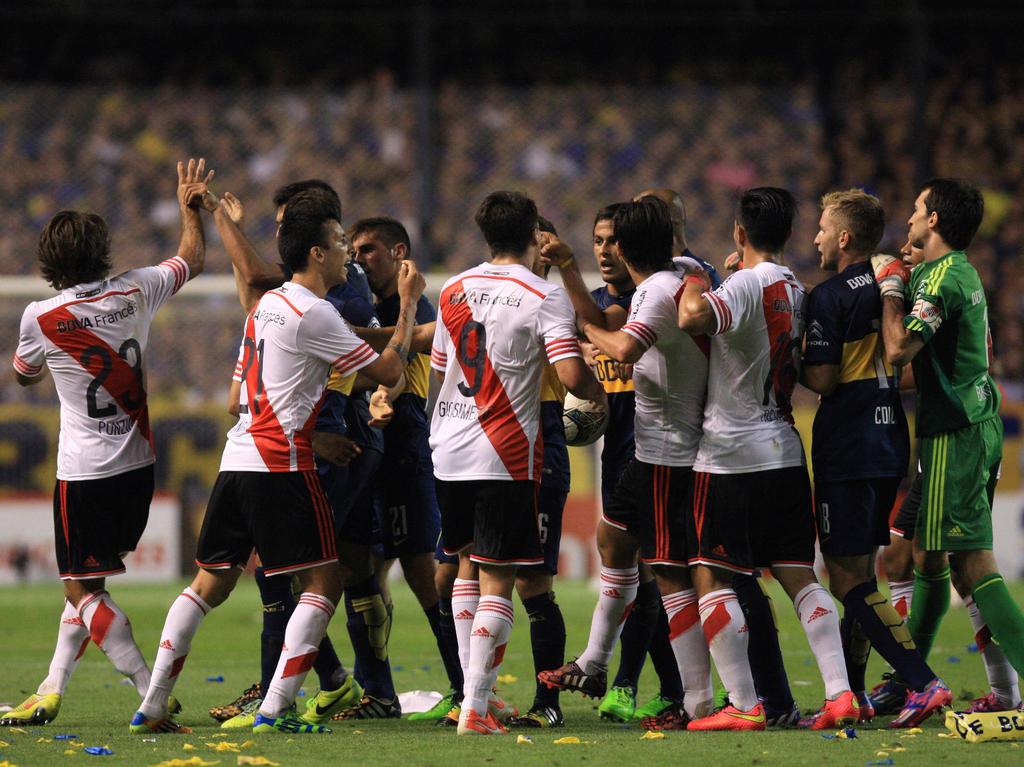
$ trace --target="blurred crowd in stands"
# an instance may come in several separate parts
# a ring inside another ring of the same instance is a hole
[[[732,209],[737,190],[763,183],[788,187],[802,207],[788,252],[789,261],[809,286],[823,279],[814,245],[820,194],[836,187],[861,186],[882,198],[890,222],[882,247],[894,253],[905,241],[906,222],[921,177],[915,160],[924,144],[930,175],[962,175],[983,188],[987,208],[983,229],[968,252],[989,290],[999,378],[1017,400],[1024,375],[1024,263],[1024,173],[1024,81],[1011,70],[991,72],[984,80],[953,74],[932,81],[923,119],[915,120],[915,96],[903,77],[874,82],[851,66],[826,90],[810,79],[772,86],[739,82],[711,87],[693,81],[658,87],[590,84],[520,88],[442,84],[430,110],[413,90],[398,88],[386,71],[339,91],[313,85],[301,91],[270,88],[211,89],[0,85],[0,275],[36,274],[35,249],[39,230],[55,211],[81,207],[103,214],[111,225],[117,268],[156,263],[174,252],[178,237],[174,161],[201,154],[216,171],[215,190],[233,192],[245,203],[245,229],[267,258],[274,257],[272,191],[287,181],[317,176],[335,185],[343,200],[345,220],[380,214],[401,218],[414,236],[413,254],[424,269],[452,273],[482,259],[486,251],[472,218],[480,198],[498,187],[528,192],[578,252],[588,255],[593,215],[599,208],[651,186],[673,186],[687,201],[689,245],[694,252],[719,266],[732,249]],[[232,297],[183,297],[153,325],[149,390],[191,402],[221,400],[236,352],[242,311]],[[230,265],[210,225],[208,270],[227,274]],[[15,326],[25,300],[1,298],[0,314]],[[2,388],[2,400],[32,396]]]

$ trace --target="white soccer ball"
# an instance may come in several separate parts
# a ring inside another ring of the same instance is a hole
[[[563,408],[563,422],[567,445],[573,446],[584,446],[592,444],[604,434],[608,423],[608,412],[601,404],[592,401],[580,399],[567,392]]]

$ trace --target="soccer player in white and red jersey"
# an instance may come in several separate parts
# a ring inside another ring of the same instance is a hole
[[[653,568],[671,629],[671,644],[683,685],[683,703],[660,715],[659,729],[684,729],[689,719],[709,713],[712,702],[710,663],[697,612],[697,596],[688,577],[690,503],[692,499],[692,468],[700,438],[708,367],[707,338],[690,338],[677,327],[677,301],[684,285],[673,261],[673,231],[668,206],[658,197],[648,197],[618,206],[612,221],[618,248],[636,287],[625,324],[614,332],[583,320],[582,328],[588,339],[615,362],[634,364],[632,378],[635,389],[635,457],[627,465],[604,512],[597,539],[602,563],[600,597],[593,617],[587,649],[573,662],[538,675],[544,683],[598,697],[605,695],[608,662],[639,588],[638,559]],[[569,258],[552,248],[544,254],[557,263]],[[696,259],[682,262],[691,269],[704,273]]]
[[[723,683],[729,691],[730,705],[710,716],[689,723],[688,730],[763,730],[766,713],[756,694],[748,660],[746,623],[731,582],[733,573],[751,574],[760,565],[768,565],[793,602],[824,679],[827,699],[815,726],[819,728],[857,722],[859,708],[847,678],[835,602],[817,581],[813,572],[815,531],[809,483],[802,443],[793,423],[790,397],[798,379],[805,290],[783,261],[783,249],[791,233],[796,204],[791,192],[766,186],[745,191],[738,200],[733,237],[744,268],[734,273],[713,293],[698,275],[687,276],[679,307],[679,326],[690,334],[712,334],[707,403],[695,471],[694,516],[697,550],[691,561],[704,632]]]
[[[128,619],[105,589],[105,577],[125,573],[124,554],[134,550],[146,526],[154,484],[154,454],[142,362],[154,314],[167,299],[204,268],[205,244],[200,214],[187,203],[205,191],[204,160],[178,163],[178,197],[183,231],[177,255],[157,265],[108,277],[112,264],[107,224],[99,215],[70,211],[56,213],[41,233],[38,252],[42,275],[60,294],[28,305],[21,320],[19,344],[13,362],[19,384],[25,386],[40,383],[50,369],[60,402],[61,419],[54,504],[56,558],[66,600],[49,673],[35,694],[0,719],[4,725],[47,723],[57,717],[67,682],[91,637],[121,673],[130,678],[141,696],[147,693],[150,671],[135,643]]]
[[[292,278],[277,289],[266,292],[248,316],[235,379],[242,383],[239,421],[230,431],[197,546],[198,575],[170,607],[163,629],[149,692],[129,726],[132,733],[183,731],[167,714],[167,699],[187,657],[194,636],[204,616],[228,597],[255,547],[267,575],[296,573],[303,592],[286,628],[282,655],[253,725],[253,732],[328,732],[328,728],[301,720],[288,710],[310,667],[343,589],[337,556],[332,512],[315,468],[311,437],[330,370],[345,375],[360,370],[379,383],[394,387],[402,374],[410,340],[413,312],[425,282],[411,264],[398,279],[402,308],[391,343],[379,356],[353,334],[333,306],[324,299],[328,289],[342,281],[351,245],[337,217],[337,202],[321,190],[310,190],[292,197],[285,210],[278,237],[279,253]]]
[[[544,563],[537,508],[543,449],[540,426],[540,388],[545,366],[553,363],[558,378],[574,395],[606,404],[603,389],[585,363],[576,338],[574,312],[563,290],[531,272],[544,239],[539,231],[536,204],[522,193],[495,191],[482,201],[475,218],[491,251],[491,260],[447,280],[442,290],[430,362],[442,384],[433,413],[430,437],[445,552],[460,555],[460,581],[479,581],[479,598],[469,639],[469,658],[457,733],[489,735],[507,732],[488,706],[511,630],[513,617],[511,597],[518,567]]]

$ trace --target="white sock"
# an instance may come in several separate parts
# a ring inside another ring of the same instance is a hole
[[[140,697],[145,695],[150,683],[150,670],[134,640],[129,620],[105,590],[88,595],[78,606],[79,615],[89,632],[91,638],[107,656],[118,671],[131,679]]]
[[[471,634],[469,668],[465,680],[463,711],[473,710],[481,717],[487,716],[488,700],[496,680],[513,625],[513,605],[510,600],[496,596],[485,596],[480,598]]]
[[[470,638],[480,598],[479,580],[475,580],[456,578],[453,585],[452,600],[452,613],[457,638],[460,663],[465,680],[468,676],[470,656]]]
[[[759,704],[747,656],[748,638],[749,631],[744,614],[733,589],[729,588],[710,592],[702,597],[698,603],[703,632],[711,655],[723,684],[728,691],[731,705],[742,711],[749,711]]]
[[[67,684],[80,658],[87,647],[90,640],[89,632],[79,615],[78,611],[70,602],[65,601],[64,609],[61,616],[56,645],[47,676],[37,689],[37,694],[43,695],[52,694],[63,694]]]
[[[982,653],[988,679],[992,693],[996,695],[1000,703],[1009,709],[1019,706],[1021,699],[1018,675],[999,646],[992,639],[992,635],[972,596],[968,596],[964,600],[972,626],[975,632],[975,638],[978,648]]]
[[[814,582],[804,587],[794,598],[794,606],[816,660],[825,685],[827,699],[834,699],[850,689],[842,645],[838,613],[835,604],[827,591],[820,583]]]
[[[637,567],[617,569],[602,566],[600,573],[600,594],[593,616],[587,648],[576,662],[584,672],[588,671],[587,664],[594,664],[602,670],[606,670],[625,621],[635,601],[639,584],[639,576]]]
[[[269,717],[278,717],[292,704],[308,672],[316,659],[319,647],[336,606],[324,596],[306,592],[301,594],[286,627],[282,652],[274,676],[260,708],[260,713]]]
[[[700,718],[711,713],[713,702],[713,692],[709,651],[702,629],[696,591],[692,588],[661,597],[668,617],[670,642],[678,665],[684,690],[684,709],[691,718]]]
[[[212,608],[188,586],[176,599],[168,611],[161,634],[161,638],[154,664],[151,683],[139,710],[150,719],[164,718],[167,712],[167,701],[190,650],[192,640],[203,618]]]
[[[914,579],[902,581],[889,581],[888,584],[891,595],[891,603],[894,608],[901,617],[906,620],[910,612],[912,601],[914,586]]]

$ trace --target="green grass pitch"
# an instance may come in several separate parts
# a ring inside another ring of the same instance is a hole
[[[457,738],[451,730],[405,721],[336,723],[332,736],[252,736],[246,730],[224,739],[206,712],[209,707],[227,702],[258,677],[259,602],[252,580],[246,577],[230,600],[204,621],[175,692],[186,707],[179,720],[195,728],[193,736],[157,735],[154,743],[127,734],[127,724],[139,700],[131,687],[125,685],[96,647],[90,647],[71,681],[59,718],[47,726],[28,729],[24,734],[0,727],[0,761],[24,767],[85,764],[155,765],[165,760],[198,757],[225,767],[236,765],[239,755],[263,756],[286,767],[333,764],[436,765],[620,765],[859,765],[891,758],[894,765],[1024,764],[1024,743],[970,744],[936,737],[945,730],[935,716],[916,737],[885,730],[880,722],[859,729],[857,740],[827,740],[818,733],[794,731],[736,734],[668,733],[664,739],[642,740],[638,727],[599,722],[593,702],[572,694],[561,697],[568,726],[561,730],[528,731],[534,743],[519,745],[515,736],[499,738]],[[46,672],[61,606],[60,588],[56,584],[24,588],[0,587],[0,701],[15,705],[35,689]],[[390,651],[397,689],[443,689],[444,676],[427,623],[404,584],[394,582],[395,616]],[[931,658],[958,698],[981,694],[987,688],[980,654],[966,650],[973,638],[964,608],[954,606],[947,615]],[[804,710],[820,706],[824,688],[789,601],[773,583],[784,653],[795,696]],[[115,597],[131,618],[137,640],[148,660],[153,658],[165,612],[180,586],[129,586],[111,582]],[[527,620],[517,604],[517,620],[502,672],[518,678],[501,686],[504,697],[522,707],[530,706],[533,684]],[[584,583],[559,583],[558,596],[568,626],[568,654],[583,649],[596,596]],[[52,740],[57,734],[75,734],[83,745],[110,747],[113,756],[90,756],[66,741]],[[341,613],[329,629],[345,662],[352,660]],[[208,745],[225,741],[240,744],[251,739],[257,741],[239,752],[216,751]],[[641,701],[656,692],[656,682],[648,666],[641,683]],[[868,679],[877,679],[884,665],[873,655]],[[567,735],[580,738],[579,745],[557,745],[552,742]],[[1013,587],[1018,602],[1024,601],[1024,584]],[[312,676],[304,689],[312,694],[316,683]],[[205,681],[223,675],[223,684]]]

